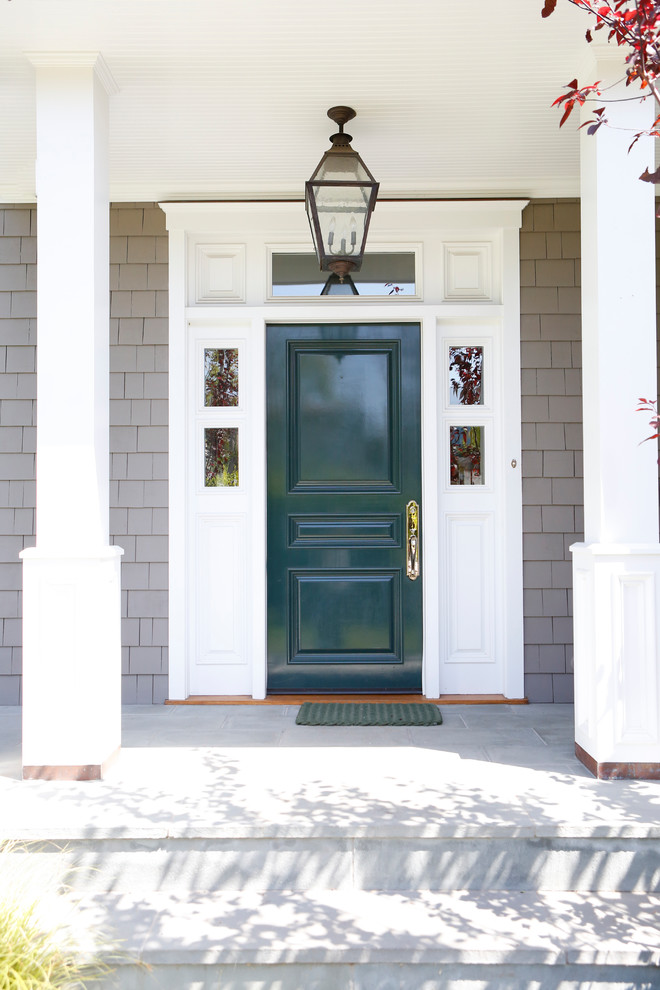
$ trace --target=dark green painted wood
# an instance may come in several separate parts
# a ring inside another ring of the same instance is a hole
[[[273,326],[267,327],[268,493],[268,689],[270,693],[417,692],[421,691],[422,615],[422,576],[414,583],[406,577],[405,508],[410,498],[421,504],[420,388],[420,332],[418,324],[339,325]]]

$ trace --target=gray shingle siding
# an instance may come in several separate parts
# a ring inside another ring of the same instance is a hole
[[[122,695],[125,703],[162,703],[167,696],[167,670],[168,454],[167,402],[168,392],[168,248],[164,214],[154,204],[113,204],[110,216],[110,292],[110,366],[111,372],[110,437],[111,464],[110,519],[111,542],[123,546],[122,583]]]
[[[34,545],[36,382],[36,209],[32,205],[0,207],[0,634],[0,705],[20,704],[22,574],[18,554],[25,547]]]
[[[524,212],[521,239],[521,351],[522,357],[525,638],[526,691],[530,701],[568,701],[572,698],[571,567],[568,545],[582,536],[581,385],[579,227],[579,203],[566,201],[533,201]],[[167,238],[162,211],[153,204],[118,204],[111,208],[111,412],[111,541],[124,547],[122,608],[124,700],[130,703],[161,703],[167,695],[167,344]],[[0,628],[0,704],[20,703],[21,548],[34,544],[35,355],[36,335],[36,208],[21,205],[0,208]]]
[[[572,582],[570,544],[583,538],[580,295],[580,210],[578,200],[534,201],[525,209],[520,239],[521,261],[522,458],[524,518],[523,548],[525,635],[525,692],[531,702],[571,702],[573,685],[572,611]]]

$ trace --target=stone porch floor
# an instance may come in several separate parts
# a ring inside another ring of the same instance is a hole
[[[571,706],[444,706],[442,726],[411,728],[327,728],[295,726],[296,705],[224,706],[124,708],[122,754],[104,781],[94,782],[21,781],[19,709],[0,708],[0,837],[37,840],[29,859],[50,875],[61,859],[72,869],[72,895],[87,921],[117,938],[125,957],[108,983],[122,990],[265,990],[455,990],[466,986],[502,990],[660,990],[660,781],[596,781],[574,756]]]
[[[555,705],[445,706],[443,725],[427,727],[296,727],[296,705],[224,706],[131,706],[123,709],[123,747],[119,761],[102,782],[23,782],[20,778],[20,708],[0,707],[0,837],[50,837],[119,835],[127,829],[145,836],[177,835],[212,828],[215,835],[286,834],[290,828],[329,832],[350,826],[371,836],[394,829],[402,833],[494,834],[501,828],[511,834],[559,835],[569,827],[572,833],[660,836],[660,781],[596,781],[573,755],[572,707]]]

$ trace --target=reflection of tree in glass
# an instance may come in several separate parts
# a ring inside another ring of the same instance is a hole
[[[474,347],[450,347],[450,359],[449,364],[451,389],[459,404],[468,405],[482,403],[482,381],[483,347]]]
[[[233,428],[205,429],[205,487],[233,487],[238,486],[238,428]]]
[[[205,348],[204,353],[204,372],[205,406],[209,407],[238,406],[238,348],[225,349]]]
[[[481,472],[482,438],[482,428],[478,426],[452,426],[450,429],[451,485],[479,484],[483,483]]]

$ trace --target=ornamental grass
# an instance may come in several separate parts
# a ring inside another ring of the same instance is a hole
[[[66,888],[61,879],[33,868],[28,849],[9,842],[0,843],[0,990],[77,990],[109,974],[111,969],[99,958],[99,938],[85,926],[83,914],[66,895]]]

